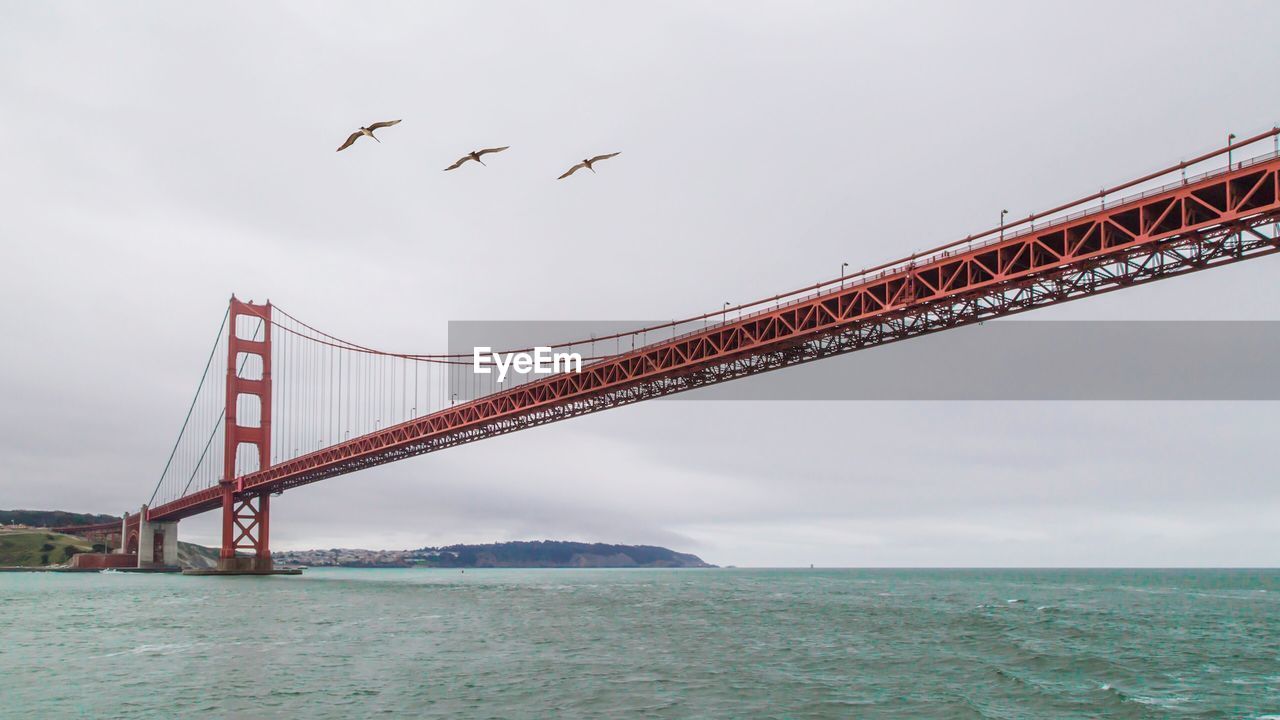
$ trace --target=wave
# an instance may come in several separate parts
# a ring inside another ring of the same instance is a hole
[[[166,655],[182,652],[197,647],[200,643],[173,643],[171,644],[144,644],[128,650],[119,651],[97,656],[93,659],[108,658],[129,655],[158,654]]]

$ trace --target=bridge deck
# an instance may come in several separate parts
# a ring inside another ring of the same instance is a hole
[[[1280,220],[1280,157],[1270,154],[1211,174],[1098,207],[975,246],[892,263],[877,274],[721,324],[590,363],[579,373],[557,375],[499,392],[279,463],[236,479],[237,493],[280,491],[349,472],[536,425],[978,321],[1276,252],[1280,241],[1259,229]],[[218,508],[223,498],[217,485],[154,508],[152,520],[173,520]]]

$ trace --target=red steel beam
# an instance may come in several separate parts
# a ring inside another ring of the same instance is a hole
[[[1280,241],[1258,229],[1280,220],[1280,157],[1269,155],[1190,181],[1054,221],[1045,226],[967,249],[940,254],[761,312],[586,365],[581,372],[557,375],[493,394],[283,462],[235,480],[236,493],[275,492],[368,467],[539,424],[947,328],[1280,251]],[[216,486],[157,507],[149,513],[154,520],[176,519],[213,509],[222,502]]]

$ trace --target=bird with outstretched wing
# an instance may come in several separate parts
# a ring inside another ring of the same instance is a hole
[[[402,121],[398,120],[377,122],[366,127],[362,127],[350,135],[347,139],[337,150],[339,152],[349,147],[359,138],[363,136],[369,137],[380,143],[380,140],[373,134],[375,130],[396,125]]]
[[[501,146],[503,147],[489,148],[473,151],[462,157],[450,166],[445,168],[444,171],[450,171],[458,168],[467,161],[472,160],[476,161],[485,166],[485,164],[482,159],[483,155],[501,152],[509,148],[509,146]]]
[[[563,179],[571,175],[580,169],[586,168],[595,172],[593,166],[595,162],[615,157],[621,154],[620,152],[605,154],[586,159],[572,167],[556,179]]]

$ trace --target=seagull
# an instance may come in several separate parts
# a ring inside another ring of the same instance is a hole
[[[376,122],[367,127],[362,127],[357,131],[351,134],[348,138],[336,151],[341,151],[352,145],[360,136],[366,136],[371,138],[380,143],[374,134],[375,130],[396,125],[402,121],[398,119],[392,121]]]
[[[490,148],[479,150],[474,150],[460,158],[452,165],[443,170],[450,171],[456,169],[469,160],[473,160],[485,165],[481,159],[482,156],[486,154],[501,152],[509,148],[509,146],[502,146],[504,147]]]
[[[557,179],[563,179],[571,175],[578,170],[584,168],[594,171],[593,164],[599,161],[615,157],[621,154],[620,152],[608,153],[610,154],[599,155],[582,161],[572,167]]]

